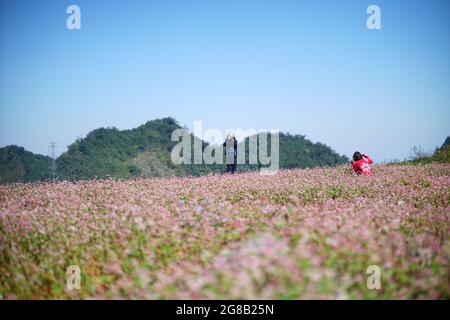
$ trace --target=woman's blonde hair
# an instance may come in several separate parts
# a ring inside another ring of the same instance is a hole
[[[230,131],[227,135],[227,139],[233,139],[234,138],[234,134],[231,132]]]

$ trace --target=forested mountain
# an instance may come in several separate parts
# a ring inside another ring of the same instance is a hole
[[[350,160],[346,157],[340,155],[329,147],[321,143],[314,143],[307,139],[302,135],[292,135],[288,133],[279,133],[279,166],[281,169],[298,168],[310,168],[320,166],[332,166],[345,163]],[[249,143],[250,137],[245,139],[246,161],[247,165],[241,166],[241,170],[254,170],[260,167],[259,165],[249,165],[248,162]],[[267,143],[269,157],[271,151],[270,147],[271,143]],[[267,142],[270,142],[271,138],[271,134],[267,134]],[[259,153],[259,141],[257,144]]]
[[[172,132],[177,129],[183,129],[172,117],[150,121],[136,128],[128,130],[119,130],[115,128],[101,128],[91,131],[85,138],[77,140],[68,146],[68,150],[57,159],[57,171],[58,179],[74,180],[111,177],[124,178],[139,176],[165,177],[169,176],[202,175],[207,173],[224,171],[224,165],[189,164],[175,165],[171,160],[171,151],[178,141],[171,141]],[[329,147],[320,143],[313,143],[303,136],[280,133],[280,168],[303,168],[319,166],[328,166],[344,163],[349,159],[336,153]],[[49,177],[49,165],[51,158],[33,154],[19,147],[10,146],[0,149],[0,182],[25,181],[43,180]],[[248,137],[241,143],[246,143],[246,165],[238,165],[238,171],[256,170],[261,166],[248,164]],[[199,141],[203,149],[208,145],[204,142]],[[186,133],[191,136],[192,144],[195,139],[192,134]]]
[[[61,155],[57,160],[58,176],[62,179],[83,179],[112,177],[125,178],[135,176],[153,176],[157,177],[187,175],[200,175],[208,172],[208,167],[195,165],[174,165],[171,160],[171,150],[178,143],[171,140],[172,132],[177,129],[182,129],[173,118],[165,118],[151,121],[134,129],[121,131],[115,128],[102,128],[92,131],[83,139],[79,139],[68,147],[68,151]]]
[[[34,154],[31,152],[27,151],[22,147],[12,145],[0,149],[0,183],[6,183],[10,182],[23,181],[25,182],[43,180],[49,177],[51,158],[42,155]]]

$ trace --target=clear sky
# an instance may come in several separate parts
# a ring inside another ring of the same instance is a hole
[[[47,154],[49,141],[57,141],[59,154],[77,138],[98,127],[114,126],[120,129],[129,129],[156,118],[171,116],[192,130],[194,120],[202,120],[205,128],[277,129],[303,135],[315,142],[320,141],[349,156],[357,149],[372,156],[378,161],[408,158],[411,146],[418,145],[428,152],[441,145],[450,131],[450,1],[377,0],[363,1],[204,0],[162,1],[63,0],[47,1],[0,0],[0,147],[15,144],[37,153]],[[370,30],[366,28],[367,8],[372,3],[381,7],[381,30]],[[68,30],[66,7],[76,3],[81,9],[81,30]]]

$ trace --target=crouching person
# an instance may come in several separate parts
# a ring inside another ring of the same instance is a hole
[[[357,151],[353,155],[353,159],[351,162],[352,168],[355,173],[359,175],[361,174],[365,175],[369,175],[373,174],[372,168],[370,166],[373,162],[373,160],[368,156]]]

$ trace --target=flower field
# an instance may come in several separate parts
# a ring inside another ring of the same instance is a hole
[[[354,176],[347,166],[301,170],[282,170],[274,176],[262,176],[258,173],[163,179],[109,180],[0,185],[0,298],[7,299],[317,299],[450,299],[450,164],[427,164],[398,166],[374,166],[374,176]],[[81,269],[81,290],[68,290],[66,270],[73,264]],[[381,289],[369,289],[367,267],[377,265],[381,271]]]

